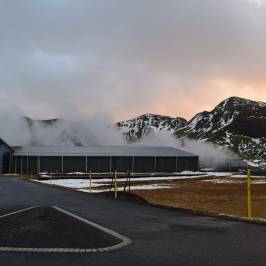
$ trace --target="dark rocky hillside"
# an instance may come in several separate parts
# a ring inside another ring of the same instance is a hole
[[[178,129],[183,127],[187,125],[187,121],[183,118],[178,117],[172,118],[168,116],[164,116],[152,114],[145,114],[130,120],[119,122],[115,126],[122,131],[127,140],[131,142],[139,139],[151,133],[152,132],[157,131],[166,130],[173,133]]]
[[[121,129],[126,137],[132,141],[142,137],[152,131],[161,130],[167,130],[179,139],[186,138],[212,142],[221,146],[229,148],[244,158],[266,158],[266,103],[253,101],[236,97],[232,97],[225,100],[218,105],[210,112],[205,111],[197,114],[188,122],[184,119],[167,117],[156,115],[144,115],[131,120],[117,123],[116,126]]]
[[[253,101],[236,97],[232,97],[223,101],[219,104],[210,112],[205,111],[197,114],[189,121],[179,117],[173,118],[168,116],[164,116],[152,114],[145,114],[130,120],[122,121],[115,124],[115,127],[122,132],[128,142],[135,142],[152,133],[156,134],[161,131],[166,131],[179,139],[187,138],[214,143],[220,146],[229,148],[243,158],[254,159],[266,159],[266,103]],[[58,119],[44,120],[35,120],[25,117],[30,128],[37,124],[46,127],[52,127],[62,120]],[[64,143],[70,143],[73,145],[82,145],[78,138],[79,134],[72,136],[68,133],[63,132]]]

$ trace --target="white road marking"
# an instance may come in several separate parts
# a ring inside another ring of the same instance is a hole
[[[104,227],[86,219],[55,206],[50,206],[53,208],[60,212],[61,212],[74,218],[85,223],[98,229],[112,236],[121,240],[122,242],[118,244],[111,246],[99,248],[90,248],[86,249],[74,248],[29,248],[23,247],[25,248],[19,247],[0,247],[0,252],[28,252],[55,253],[91,253],[116,250],[126,246],[130,244],[132,241],[128,238],[110,229]],[[33,209],[38,207],[39,206],[34,206],[32,207],[31,207],[20,210],[5,214],[0,216],[0,219],[9,216],[13,215]]]
[[[5,214],[0,216],[0,220],[2,218],[16,214],[30,210],[39,206],[34,206],[32,207],[31,207],[23,209],[9,213]]]
[[[132,242],[130,239],[112,230],[97,224],[93,222],[79,216],[62,209],[58,207],[54,206],[51,206],[55,209],[76,219],[88,224],[100,230],[121,240],[122,242],[116,245],[109,247],[105,247],[105,249],[111,250],[116,249],[127,246],[128,245]]]

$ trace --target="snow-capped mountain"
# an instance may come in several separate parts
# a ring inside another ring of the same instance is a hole
[[[266,103],[252,101],[241,98],[232,97],[223,101],[210,112],[203,112],[198,114],[188,122],[186,126],[176,132],[177,134],[195,137],[198,139],[210,139],[215,138],[222,133],[227,132],[236,135],[241,135],[256,138],[261,138],[266,136]]]
[[[183,127],[187,125],[187,121],[183,118],[178,117],[172,118],[168,116],[164,116],[152,114],[144,114],[144,115],[137,117],[133,119],[116,123],[115,126],[122,131],[124,135],[129,142],[135,141],[153,132],[164,130],[168,131],[171,133],[175,133],[178,129]]]
[[[236,97],[232,97],[225,100],[218,105],[210,112],[205,111],[197,114],[188,123],[185,119],[179,118],[174,118],[156,115],[145,115],[126,121],[117,123],[116,126],[122,130],[124,135],[131,141],[138,139],[146,135],[155,130],[166,130],[170,132],[178,138],[190,138],[204,141],[208,141],[231,149],[244,158],[266,158],[266,103],[253,101]]]
[[[243,158],[254,159],[266,159],[266,103],[253,101],[236,97],[232,97],[223,101],[219,104],[210,112],[205,111],[197,114],[189,121],[179,117],[173,118],[168,116],[164,116],[152,114],[145,114],[136,118],[116,123],[113,127],[120,131],[128,142],[135,142],[152,133],[156,134],[161,131],[166,131],[179,139],[189,138],[214,143],[222,147],[226,147],[232,150]],[[52,136],[58,136],[63,139],[63,143],[74,145],[83,145],[84,141],[93,138],[97,132],[88,136],[87,126],[83,131],[81,129],[82,125],[78,124],[73,126],[72,124],[65,128],[60,126],[61,119],[43,120],[32,120],[29,118],[25,118],[29,127],[34,131],[34,127],[38,126],[39,131],[33,136],[34,144],[38,144],[40,134],[45,134],[45,130],[53,133]],[[55,134],[51,129],[57,132],[59,127],[61,134]]]

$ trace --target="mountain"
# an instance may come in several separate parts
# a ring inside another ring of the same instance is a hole
[[[189,121],[183,118],[179,117],[172,118],[172,117],[153,114],[145,114],[129,120],[119,122],[114,125],[125,137],[128,142],[135,142],[150,134],[162,131],[167,131],[178,139],[188,138],[205,142],[210,142],[230,149],[243,158],[252,159],[266,159],[266,103],[253,101],[237,97],[232,97],[223,101],[219,104],[210,112],[205,111],[197,114]],[[42,131],[46,129],[50,132],[50,128],[58,131],[55,127],[62,119],[39,120],[35,120],[25,117],[28,125],[34,133],[32,139],[34,144],[39,144],[39,131],[33,131],[37,124]],[[78,127],[73,129],[73,126],[69,125],[67,128],[63,128],[62,132],[60,131],[59,137],[62,142],[73,145],[83,145],[83,141]],[[91,137],[85,132],[86,140]]]
[[[179,128],[182,128],[187,125],[187,121],[183,118],[178,117],[172,118],[168,116],[164,116],[152,114],[145,114],[140,116],[133,119],[116,123],[115,127],[121,130],[126,138],[128,142],[133,142],[153,132],[165,130],[171,133],[175,133]]]
[[[152,115],[148,114],[129,120],[117,123],[115,126],[121,130],[128,140],[134,141],[148,134],[153,131],[162,130],[167,130],[179,139],[188,138],[215,143],[220,146],[229,148],[243,158],[254,159],[266,159],[266,103],[253,101],[237,97],[232,97],[223,101],[219,104],[210,112],[206,111],[196,114],[189,122],[182,118],[173,118],[166,116]]]

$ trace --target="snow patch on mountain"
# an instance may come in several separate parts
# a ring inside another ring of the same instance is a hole
[[[187,121],[183,118],[178,117],[172,118],[168,116],[164,116],[152,114],[144,114],[144,115],[137,117],[133,119],[116,123],[115,127],[121,130],[127,141],[133,142],[142,138],[150,134],[155,134],[162,131],[166,131],[172,134],[178,129],[186,125]]]
[[[121,130],[126,139],[131,142],[137,141],[151,134],[155,134],[165,130],[180,140],[187,139],[199,140],[203,142],[209,142],[231,150],[238,154],[240,157],[248,159],[266,159],[266,103],[253,101],[237,97],[230,97],[219,104],[210,112],[205,111],[197,114],[189,121],[179,117],[173,118],[166,116],[147,114],[137,117],[133,119],[117,123],[115,127]]]

